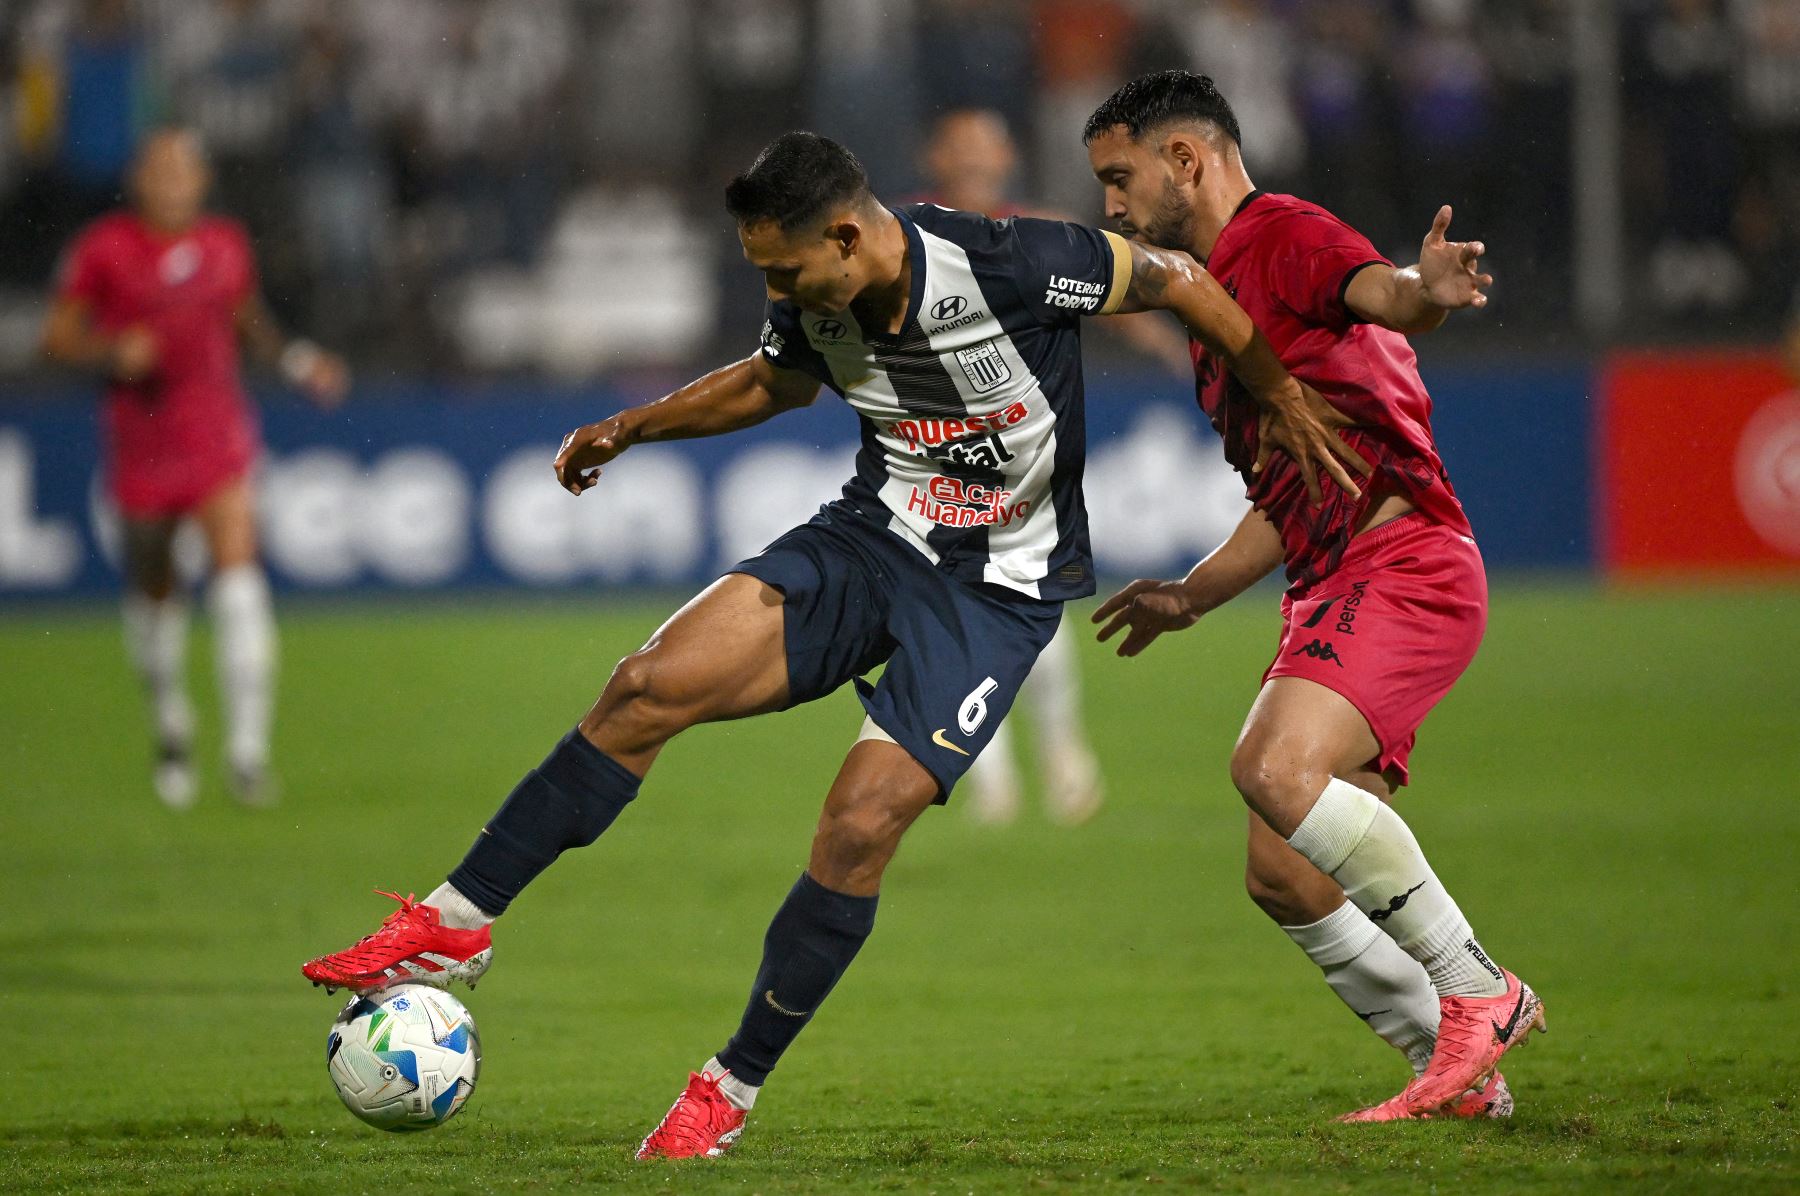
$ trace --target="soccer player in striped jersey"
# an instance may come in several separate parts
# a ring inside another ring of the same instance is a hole
[[[1257,395],[1273,435],[1310,472],[1316,465],[1353,490],[1335,411],[1289,377],[1245,315],[1188,257],[1073,224],[1025,219],[1002,221],[927,205],[884,208],[849,151],[812,133],[781,136],[726,191],[746,257],[765,277],[770,302],[758,351],[660,399],[570,432],[554,464],[561,484],[581,495],[611,459],[638,443],[726,434],[812,402],[824,386],[843,398],[860,419],[863,447],[841,498],[711,584],[617,667],[591,711],[511,793],[449,878],[422,903],[407,898],[376,933],[302,967],[315,984],[369,991],[404,979],[477,981],[491,959],[490,923],[564,850],[592,843],[625,808],[666,743],[691,725],[785,709],[854,682],[869,716],[827,794],[806,868],[775,915],[737,1032],[704,1064],[639,1151],[639,1158],[717,1156],[735,1142],[762,1083],[848,967],[872,929],[882,873],[909,824],[948,793],[988,741],[1060,618],[1062,602],[1094,592],[1081,490],[1083,440],[1080,317],[1166,306]],[[878,683],[862,677],[885,662]]]
[[[1485,304],[1480,242],[1448,242],[1449,208],[1441,209],[1415,266],[1398,270],[1350,227],[1313,203],[1255,189],[1244,166],[1236,118],[1209,78],[1172,70],[1129,82],[1097,109],[1084,132],[1109,215],[1135,240],[1189,251],[1250,312],[1294,373],[1326,389],[1357,422],[1344,436],[1375,467],[1366,493],[1335,492],[1323,503],[1286,460],[1267,461],[1258,403],[1226,374],[1210,346],[1194,344],[1198,395],[1254,505],[1228,541],[1179,581],[1139,580],[1101,604],[1102,640],[1129,628],[1119,654],[1135,656],[1166,631],[1182,630],[1285,563],[1290,586],[1282,602],[1284,636],[1232,756],[1231,777],[1250,808],[1247,881],[1251,896],[1322,969],[1333,990],[1373,1029],[1408,1055],[1418,1075],[1401,1093],[1344,1119],[1361,1121],[1507,1114],[1513,1101],[1494,1066],[1543,1019],[1537,995],[1489,958],[1406,826],[1386,802],[1405,780],[1417,727],[1472,660],[1486,623],[1487,593],[1482,558],[1431,436],[1429,400],[1406,336],[1437,328],[1452,310]]]

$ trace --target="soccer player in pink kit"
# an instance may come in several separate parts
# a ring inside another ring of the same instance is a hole
[[[1243,164],[1236,118],[1209,78],[1174,70],[1134,79],[1097,108],[1085,130],[1092,167],[1104,187],[1107,213],[1129,238],[1190,252],[1245,309],[1288,367],[1355,422],[1343,439],[1363,457],[1364,491],[1328,491],[1320,503],[1291,464],[1264,451],[1255,410],[1207,351],[1193,347],[1198,395],[1254,505],[1231,537],[1180,581],[1136,580],[1097,609],[1103,641],[1128,628],[1118,653],[1134,657],[1165,631],[1181,630],[1286,563],[1281,642],[1232,755],[1231,777],[1250,808],[1247,883],[1251,896],[1323,970],[1330,986],[1374,1030],[1409,1056],[1417,1075],[1397,1096],[1343,1118],[1354,1121],[1507,1115],[1513,1101],[1495,1067],[1503,1053],[1545,1022],[1533,990],[1490,959],[1388,800],[1404,781],[1417,727],[1473,659],[1486,623],[1487,592],[1482,559],[1431,437],[1429,400],[1405,335],[1435,329],[1452,309],[1484,305],[1480,242],[1447,242],[1450,209],[1440,209],[1416,266],[1398,270],[1351,228],[1313,203],[1255,190]]]
[[[68,251],[42,337],[46,357],[106,379],[103,432],[109,490],[123,518],[126,591],[123,609],[127,644],[150,694],[158,739],[157,791],[167,806],[183,809],[194,801],[195,783],[190,759],[193,718],[184,683],[186,608],[175,577],[171,543],[182,519],[195,518],[205,534],[213,570],[208,595],[228,729],[227,754],[233,791],[246,804],[264,804],[273,797],[266,770],[276,645],[268,589],[257,558],[251,473],[260,447],[256,423],[239,378],[239,341],[321,405],[335,404],[345,393],[349,377],[342,361],[305,341],[287,341],[279,334],[258,293],[253,252],[241,226],[202,208],[211,176],[196,137],[182,129],[165,129],[147,138],[132,168],[132,208],[107,215],[85,228]]]

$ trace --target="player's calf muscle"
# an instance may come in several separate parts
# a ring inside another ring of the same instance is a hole
[[[818,882],[838,892],[866,895],[873,894],[904,833],[936,796],[937,782],[909,757],[896,766],[892,756],[902,750],[892,745],[864,743],[854,748],[830,793],[816,829],[808,870]]]
[[[1280,925],[1295,926],[1313,923],[1329,914],[1344,902],[1342,887],[1310,864],[1253,815],[1248,841],[1245,882],[1248,895],[1255,904]]]

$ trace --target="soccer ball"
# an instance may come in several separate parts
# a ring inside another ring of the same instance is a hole
[[[352,1114],[371,1125],[390,1131],[425,1130],[446,1122],[464,1105],[474,1088],[480,1065],[480,1045],[474,1021],[465,1006],[444,991],[422,985],[405,984],[352,999],[335,1018],[327,1042],[328,1071],[338,1095]]]

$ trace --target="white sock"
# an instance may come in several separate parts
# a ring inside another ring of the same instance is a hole
[[[745,1111],[752,1110],[761,1086],[751,1085],[730,1074],[714,1056],[708,1060],[701,1070],[703,1075],[719,1080],[719,1089],[735,1107]]]
[[[1441,1014],[1437,994],[1424,970],[1348,900],[1335,911],[1313,924],[1281,928],[1323,972],[1330,989],[1379,1036],[1404,1054],[1416,1074],[1422,1074],[1431,1059]]]
[[[272,688],[276,659],[275,629],[268,586],[260,567],[240,564],[217,574],[211,581],[208,598],[213,624],[217,669],[227,722],[227,759],[233,768],[256,772],[266,765],[272,709]]]
[[[1423,965],[1439,996],[1496,996],[1506,991],[1504,977],[1480,947],[1460,910],[1430,868],[1414,836],[1397,814],[1369,792],[1334,777],[1288,841],[1301,855],[1339,882],[1351,902],[1367,915],[1409,955]]]
[[[478,929],[489,925],[496,920],[446,881],[438,886],[422,903],[437,908],[440,912],[442,924],[449,928],[467,930]]]
[[[185,682],[185,657],[188,611],[186,603],[179,598],[153,599],[139,592],[129,592],[123,600],[122,610],[126,645],[129,655],[144,682],[149,695],[156,732],[160,741],[184,746],[192,739],[194,718]]]
[[[1009,717],[996,730],[989,743],[975,759],[965,776],[973,789],[972,812],[977,819],[989,822],[1007,822],[1016,817],[1020,803],[1020,783]]]

